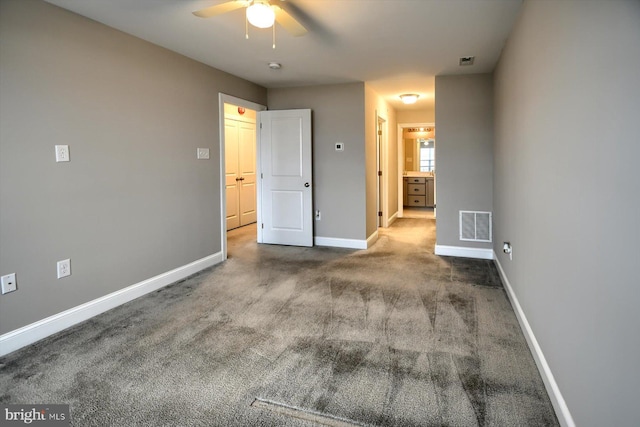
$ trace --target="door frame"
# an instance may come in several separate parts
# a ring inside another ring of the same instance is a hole
[[[404,190],[403,185],[405,158],[403,131],[405,128],[436,127],[436,122],[421,122],[419,123],[397,123],[398,157],[398,171],[399,175],[398,186],[398,218],[404,217],[404,210],[403,197]],[[434,175],[434,204],[436,204],[435,197],[435,189],[437,176]],[[434,218],[436,211],[434,207]]]
[[[225,123],[224,104],[226,103],[235,105],[253,110],[257,112],[267,110],[266,106],[220,92],[219,95],[219,130],[220,152],[220,223],[222,261],[227,260],[227,241],[226,218],[226,183],[225,178],[226,174],[225,155]],[[260,137],[259,126],[256,122],[256,178],[260,173],[260,168],[258,156],[260,143],[259,139]],[[260,218],[261,214],[259,200],[256,200],[257,217]]]
[[[377,178],[377,211],[378,219],[377,223],[378,227],[388,227],[389,225],[388,216],[386,211],[388,195],[388,165],[386,162],[386,150],[387,146],[385,137],[387,133],[387,120],[376,113],[376,134],[377,156],[377,168],[376,172]],[[382,216],[379,216],[378,212],[382,212]],[[382,171],[382,175],[378,175],[380,171]]]

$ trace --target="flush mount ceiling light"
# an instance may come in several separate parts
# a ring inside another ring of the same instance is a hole
[[[268,3],[264,3],[259,1],[256,1],[248,7],[247,6],[246,12],[246,16],[249,23],[256,27],[261,28],[269,28],[274,25],[275,19],[275,13],[272,7]]]
[[[276,62],[270,62],[268,65],[270,69],[277,70],[281,69],[282,65],[280,63]]]
[[[399,96],[403,103],[408,105],[416,103],[420,95],[416,94],[404,94]]]

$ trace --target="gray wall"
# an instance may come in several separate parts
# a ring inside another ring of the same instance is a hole
[[[313,167],[314,209],[322,211],[321,221],[315,221],[314,236],[319,237],[365,240],[365,209],[366,203],[365,182],[364,83],[346,84],[305,87],[268,89],[268,106],[270,110],[305,108],[312,108],[313,134]],[[343,152],[335,151],[335,142],[343,142],[346,148]]]
[[[437,245],[478,248],[491,248],[491,243],[486,243],[463,241],[459,239],[459,210],[484,211],[493,211],[493,171],[493,83],[491,74],[476,74],[474,75],[446,76],[436,77],[436,104],[435,115],[437,132],[436,167],[437,203]]]
[[[377,126],[376,107],[377,101],[374,91],[367,85],[365,85],[365,97],[363,105],[365,116],[364,126],[365,128],[365,166],[366,198],[366,236],[367,238],[377,231],[379,222],[377,201],[379,196],[378,189],[377,160]]]
[[[401,110],[397,112],[397,121],[399,124],[410,123],[435,123],[435,108],[430,108],[422,110]]]
[[[380,185],[388,187],[381,190],[386,196],[386,203],[382,199],[381,210],[388,219],[397,213],[398,199],[398,183],[399,175],[397,167],[397,128],[396,111],[377,93],[369,85],[365,84],[364,114],[365,138],[366,212],[366,235],[368,239],[378,231],[378,171],[377,164],[378,138],[377,134],[378,124],[378,117],[382,118],[385,122],[383,129],[384,134],[382,139],[383,143],[381,157],[381,169],[384,176]]]
[[[582,426],[640,426],[638,399],[640,340],[639,279],[640,247],[640,197],[638,121],[640,117],[640,1],[526,1],[495,72],[496,100],[495,191],[495,250],[577,425]],[[499,251],[503,239],[513,243],[513,262]]]
[[[218,92],[222,92],[265,104],[267,90],[41,1],[1,1],[0,6],[0,237],[0,274],[18,273],[18,291],[0,297],[0,333],[4,333],[220,251]],[[57,143],[70,145],[71,163],[55,163],[54,147]],[[71,257],[72,276],[56,280],[56,262]],[[196,147],[210,147],[212,160],[195,160]]]

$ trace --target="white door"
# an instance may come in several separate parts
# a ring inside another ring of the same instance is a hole
[[[298,110],[265,111],[259,112],[260,132],[260,155],[261,177],[260,183],[261,221],[261,243],[301,246],[313,246],[312,183],[311,134],[311,109]]]
[[[239,163],[240,195],[239,203],[240,223],[241,226],[256,222],[256,185],[255,181],[256,177],[256,127],[254,123],[239,122],[239,142],[238,146],[239,156],[238,165]]]
[[[240,195],[240,185],[238,165],[238,146],[239,134],[236,122],[226,119],[225,122],[225,179],[226,201],[226,212],[227,230],[239,227],[240,223],[239,203],[238,202]]]
[[[255,179],[256,175],[255,168],[256,159],[255,148],[255,141],[256,129],[254,123],[225,119],[225,158],[227,213],[227,230],[256,222],[256,190]]]

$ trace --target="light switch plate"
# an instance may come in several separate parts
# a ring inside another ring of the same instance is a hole
[[[338,151],[344,151],[344,143],[342,142],[337,142],[335,145],[335,150]]]
[[[210,157],[210,152],[209,148],[198,148],[197,151],[197,159],[209,159]]]

